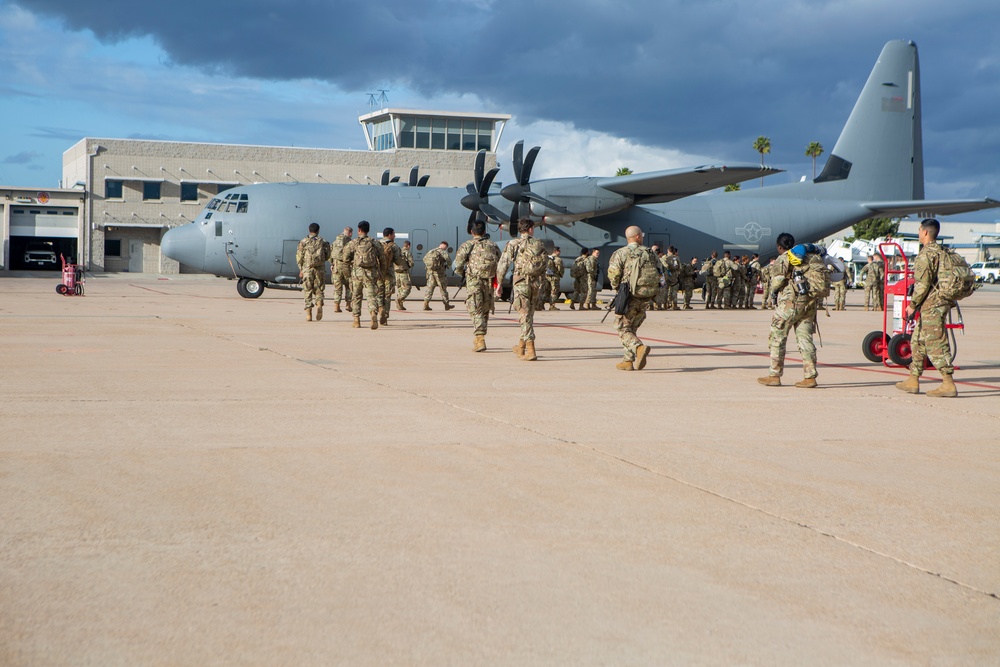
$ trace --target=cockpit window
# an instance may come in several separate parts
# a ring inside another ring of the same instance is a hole
[[[239,201],[237,209],[237,213],[246,213],[248,210],[248,201]]]
[[[207,209],[212,211],[216,210],[221,202],[221,200],[217,198],[213,198],[207,205]]]

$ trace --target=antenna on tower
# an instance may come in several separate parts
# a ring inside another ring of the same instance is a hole
[[[386,93],[390,91],[383,89],[379,89],[377,92],[368,93],[369,98],[368,102],[370,109],[383,108],[388,104],[388,98]]]

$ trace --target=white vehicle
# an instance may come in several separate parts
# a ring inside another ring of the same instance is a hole
[[[27,266],[49,267],[57,265],[57,258],[51,242],[29,242],[26,247],[24,261]]]
[[[996,260],[989,260],[991,261],[973,263],[970,268],[975,276],[977,281],[984,281],[990,284],[994,284],[1000,280],[1000,261]]]

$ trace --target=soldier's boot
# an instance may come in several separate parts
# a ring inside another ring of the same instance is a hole
[[[346,301],[348,302],[345,302],[345,307],[347,312],[353,312],[352,309],[352,307],[350,301]]]
[[[512,351],[520,358],[524,357],[526,345],[526,341],[520,339],[517,344],[512,347]]]
[[[450,304],[451,303],[446,303],[444,306],[444,307],[446,311],[451,310],[455,308],[455,306]]]
[[[910,375],[907,380],[896,383],[894,387],[907,393],[915,394],[919,394],[919,380],[918,376]]]
[[[428,311],[432,310],[428,302],[425,301],[423,305],[423,310]]]
[[[318,321],[322,320],[323,316],[323,305],[322,303],[316,306],[316,314],[315,319]]]
[[[624,371],[633,371],[633,362],[624,360],[616,364],[616,369]]]
[[[635,370],[642,370],[646,365],[648,356],[651,350],[650,346],[644,345],[639,345],[636,350],[636,358],[634,364]]]
[[[942,375],[942,385],[940,388],[926,392],[926,395],[930,397],[957,397],[958,393],[952,375]]]
[[[353,319],[352,328],[360,328],[360,316],[358,315],[354,315]]]
[[[529,361],[533,361],[537,360],[537,356],[535,350],[535,345],[533,340],[531,341],[526,341],[524,344],[524,352],[521,360]]]
[[[575,307],[575,302],[570,301],[569,308],[571,310],[576,310]]]
[[[555,302],[552,302],[550,305],[549,310],[561,310],[561,309],[557,307]]]
[[[868,305],[866,305],[864,309],[865,311],[869,311],[870,309]]]
[[[306,308],[305,309],[305,319],[308,323],[309,322],[313,321],[313,309],[312,307],[308,307]]]
[[[343,312],[342,311],[340,302],[336,302],[334,308],[334,312],[337,313]]]
[[[396,301],[397,306],[399,310],[401,310],[405,311],[406,309],[403,301],[401,298],[397,298]]]
[[[687,303],[684,307],[684,309],[689,310],[694,309],[688,304]]]
[[[388,311],[384,308],[379,308],[378,315],[379,323],[383,325],[387,325],[388,321]]]
[[[758,378],[759,383],[765,386],[781,386],[780,377],[776,376],[770,376]]]
[[[486,351],[487,347],[485,341],[485,337],[482,335],[475,335],[474,339],[474,343],[473,352],[482,352]]]
[[[377,313],[373,313],[371,316],[371,329],[374,330],[378,329],[379,321]]]
[[[806,378],[799,382],[796,382],[794,386],[801,388],[815,388],[818,386],[815,378]]]

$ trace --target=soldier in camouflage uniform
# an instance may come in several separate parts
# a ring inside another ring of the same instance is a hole
[[[574,261],[571,271],[571,275],[574,279],[574,286],[573,293],[569,309],[574,310],[578,304],[579,309],[583,311],[583,304],[586,297],[586,269],[582,266],[589,256],[590,251],[587,247],[581,248],[580,254]]]
[[[637,336],[637,331],[645,319],[649,298],[641,298],[633,294],[629,299],[625,315],[616,315],[615,324],[624,351],[623,360],[616,365],[617,369],[626,371],[641,370],[645,367],[650,350]],[[648,253],[648,262],[656,267],[659,272],[661,282],[663,269],[661,262],[650,249],[642,246],[643,234],[638,226],[631,226],[624,230],[628,245],[615,251],[609,259],[608,276],[612,289],[617,290],[623,281],[633,285],[638,276],[626,275],[630,257]],[[631,263],[633,270],[638,264],[637,260]]]
[[[874,263],[878,266],[877,271],[878,279],[876,282],[876,296],[877,302],[873,309],[882,311],[884,307],[884,278],[886,274],[886,265],[881,255],[876,255],[874,261]]]
[[[835,304],[833,309],[840,312],[846,309],[846,297],[847,285],[850,275],[850,262],[845,262],[843,275],[840,281],[832,282],[831,286],[833,290]]]
[[[442,302],[446,311],[455,308],[450,303],[447,285],[446,272],[449,262],[448,245],[447,241],[441,241],[438,247],[428,252],[424,257],[424,262],[426,270],[426,281],[423,310],[431,311],[430,304],[435,288],[440,288]]]
[[[815,331],[818,300],[812,295],[799,295],[791,278],[797,262],[788,251],[795,246],[794,238],[788,233],[778,234],[776,242],[779,253],[770,270],[772,290],[779,293],[770,329],[769,342],[771,363],[768,376],[758,378],[758,382],[766,386],[781,386],[780,378],[783,374],[786,345],[789,332],[794,328],[798,349],[803,361],[804,379],[794,385],[800,388],[813,388],[817,387],[816,350],[813,335]]]
[[[313,308],[316,307],[316,321],[322,320],[325,288],[325,263],[330,257],[330,244],[318,235],[320,227],[317,223],[310,223],[308,236],[300,241],[297,248],[296,259],[299,269],[299,277],[302,283],[306,317],[306,321],[313,321]]]
[[[667,287],[665,283],[658,290],[656,295],[651,301],[649,305],[649,310],[663,310],[667,309],[666,305],[667,299]],[[654,245],[649,248],[657,257],[661,264],[666,260],[666,256],[658,245]],[[666,269],[664,264],[664,270]]]
[[[343,258],[352,268],[352,289],[353,293],[352,308],[354,328],[360,328],[360,312],[363,294],[368,301],[368,307],[371,320],[371,329],[377,329],[379,324],[379,310],[384,307],[381,294],[381,282],[388,269],[383,250],[377,242],[369,236],[370,224],[364,220],[357,223],[358,237],[348,243],[343,252]]]
[[[337,236],[331,246],[331,263],[332,283],[334,292],[335,304],[334,312],[341,312],[341,298],[346,299],[347,309],[351,311],[351,264],[343,261],[342,256],[344,247],[350,242],[353,232],[352,227],[345,227],[342,234]]]
[[[537,359],[533,325],[534,305],[537,297],[536,292],[538,288],[537,276],[544,274],[545,247],[542,241],[534,238],[534,223],[529,219],[521,219],[518,223],[519,237],[508,242],[499,261],[496,274],[497,278],[496,297],[500,297],[502,287],[501,283],[509,267],[513,264],[512,286],[514,305],[520,316],[520,336],[518,344],[512,347],[515,354],[523,360],[532,361]]]
[[[501,254],[497,245],[485,237],[486,223],[477,219],[471,226],[472,239],[462,244],[457,251],[454,268],[456,275],[464,276],[466,291],[466,306],[472,320],[474,331],[473,352],[482,352],[486,350],[485,336],[487,333],[489,317],[493,306],[493,279],[496,275],[498,261]]]
[[[761,278],[761,272],[762,268],[759,259],[759,254],[754,253],[747,266],[747,271],[748,281],[746,294],[745,305],[748,309],[756,309],[754,305],[756,290]]]
[[[717,292],[718,288],[718,284],[714,274],[715,265],[719,262],[717,251],[712,251],[711,255],[703,263],[700,273],[704,276],[703,297],[706,309],[713,309],[718,298]]]
[[[731,254],[730,251],[724,251],[723,258],[715,263],[713,270],[713,274],[716,280],[717,285],[715,306],[720,309],[729,307],[732,292],[733,272],[733,264],[730,258]]]
[[[742,308],[742,304],[746,283],[746,273],[745,264],[742,256],[734,256],[731,261],[733,280],[731,293],[729,303],[730,308]]]
[[[561,251],[559,247],[554,247],[553,252],[550,258],[549,268],[546,274],[550,296],[549,303],[549,310],[559,310],[556,304],[559,300],[559,296],[561,292],[560,283],[562,278],[565,273],[565,266],[561,256]]]
[[[697,257],[692,257],[689,264],[682,264],[681,279],[681,286],[684,292],[684,309],[692,309],[691,302],[698,273],[698,261]]]
[[[927,357],[941,374],[943,384],[940,388],[926,392],[929,397],[957,397],[957,390],[953,377],[954,370],[946,326],[946,317],[956,303],[940,294],[937,288],[944,250],[936,241],[941,228],[937,219],[929,218],[922,221],[918,231],[918,237],[922,247],[913,264],[914,282],[912,298],[906,312],[907,319],[912,319],[920,311],[911,339],[912,360],[909,369],[910,375],[907,380],[896,384],[897,388],[908,393],[919,394],[919,382]]]
[[[864,282],[865,298],[865,310],[867,311],[871,309],[882,310],[882,306],[879,298],[879,292],[882,286],[883,276],[880,272],[881,263],[875,261],[874,255],[869,254],[867,263],[862,269],[860,275]]]
[[[680,285],[680,280],[682,272],[682,265],[678,255],[678,249],[672,245],[667,247],[667,252],[663,260],[666,295],[666,303],[665,308],[669,310],[675,310],[679,309],[678,302],[678,289]]]
[[[772,309],[774,305],[772,297],[773,296],[773,292],[771,288],[771,270],[774,264],[774,260],[772,259],[769,264],[761,268],[761,282],[763,290],[762,303],[762,309]]]
[[[403,256],[402,251],[395,242],[395,233],[393,228],[388,227],[383,230],[382,247],[387,267],[382,280],[382,294],[381,307],[379,311],[379,322],[383,325],[387,325],[390,310],[389,306],[395,286],[395,276],[399,270],[405,270],[406,265]]]
[[[405,241],[401,250],[402,261],[402,265],[397,265],[394,271],[395,275],[396,301],[397,307],[401,310],[406,310],[404,302],[409,295],[412,289],[412,282],[410,271],[414,267],[414,262],[411,251],[411,244],[409,240]]]
[[[585,301],[585,308],[591,310],[597,310],[596,297],[598,290],[599,259],[600,251],[598,248],[593,248],[590,255],[585,262],[585,267],[587,274],[587,291]]]

